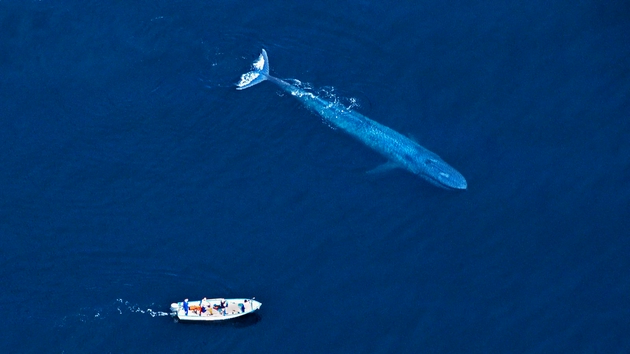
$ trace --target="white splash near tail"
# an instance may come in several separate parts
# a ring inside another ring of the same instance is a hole
[[[269,74],[269,64],[267,54],[264,48],[261,53],[257,60],[252,64],[252,70],[242,75],[239,82],[236,85],[237,90],[242,90],[248,88],[257,84],[267,79]]]

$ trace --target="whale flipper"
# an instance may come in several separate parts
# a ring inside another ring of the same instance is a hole
[[[266,51],[263,48],[261,53],[257,60],[252,64],[252,70],[242,75],[239,82],[235,85],[237,90],[242,90],[253,86],[259,83],[264,81],[268,78],[269,72],[269,63]]]
[[[368,171],[367,170],[367,174],[376,174],[386,172],[394,169],[401,168],[401,167],[398,163],[391,161],[387,161],[387,162],[372,169]]]

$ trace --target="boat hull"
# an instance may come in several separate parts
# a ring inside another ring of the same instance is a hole
[[[220,321],[228,320],[244,316],[252,313],[258,310],[263,304],[253,299],[240,298],[232,299],[215,298],[206,300],[207,304],[205,312],[201,311],[201,300],[188,302],[189,308],[188,315],[184,309],[183,302],[172,303],[171,308],[170,315],[174,318],[180,321],[195,322]],[[223,300],[226,307],[220,307]]]

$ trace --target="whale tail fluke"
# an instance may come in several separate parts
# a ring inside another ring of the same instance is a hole
[[[261,53],[257,60],[252,64],[252,70],[242,75],[239,82],[235,85],[237,90],[242,90],[253,86],[259,83],[264,81],[268,78],[269,72],[269,63],[266,51],[263,48]]]

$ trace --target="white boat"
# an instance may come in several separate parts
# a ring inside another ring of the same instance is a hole
[[[253,299],[238,298],[232,299],[217,298],[209,299],[203,299],[205,300],[190,301],[179,302],[171,304],[170,315],[177,320],[184,321],[216,321],[227,320],[243,316],[254,312],[262,306],[262,303]],[[188,310],[187,312],[183,303],[187,302]]]

